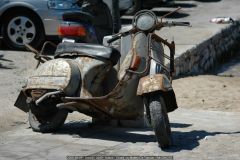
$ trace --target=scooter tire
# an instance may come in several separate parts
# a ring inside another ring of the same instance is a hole
[[[150,118],[150,122],[152,126],[155,133],[156,138],[159,146],[160,147],[163,149],[170,147],[172,145],[172,141],[171,130],[168,116],[166,108],[166,105],[162,96],[161,93],[157,92],[153,93],[152,92],[149,96],[148,106],[145,105],[146,108],[147,106],[146,110],[149,110]]]
[[[59,129],[64,123],[67,117],[68,113],[68,111],[64,109],[59,109],[56,113],[52,114],[46,118],[39,117],[38,114],[32,112],[32,110],[29,110],[28,115],[28,117],[29,123],[31,127],[34,132],[49,133],[53,132]]]

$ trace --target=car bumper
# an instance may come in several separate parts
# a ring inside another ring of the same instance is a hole
[[[45,28],[45,32],[46,36],[57,36],[58,34],[58,29],[59,25],[63,22],[62,20],[50,19],[44,19],[43,21]]]

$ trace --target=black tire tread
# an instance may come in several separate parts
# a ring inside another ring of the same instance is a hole
[[[28,114],[29,116],[28,118],[29,122],[29,123],[33,131],[37,132],[46,133],[54,132],[55,131],[61,127],[65,121],[67,117],[68,113],[68,111],[63,109],[61,109],[57,111],[57,113],[52,116],[49,123],[45,124],[42,124],[38,119],[38,118],[37,114],[34,114],[30,109]]]
[[[166,148],[171,146],[172,144],[171,132],[169,120],[167,113],[166,107],[164,101],[164,100],[160,95],[156,94],[152,95],[151,95],[149,99],[149,106],[151,121],[152,126],[159,145],[162,148]]]

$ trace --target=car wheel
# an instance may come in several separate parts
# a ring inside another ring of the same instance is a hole
[[[2,31],[4,41],[5,45],[12,49],[17,49],[21,50],[25,49],[25,48],[24,44],[28,44],[34,47],[34,48],[38,48],[43,42],[45,38],[45,35],[43,27],[41,22],[38,17],[33,14],[32,12],[24,10],[16,10],[16,11],[9,13],[8,14],[4,16]]]

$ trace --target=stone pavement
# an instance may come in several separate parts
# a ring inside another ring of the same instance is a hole
[[[208,22],[215,17],[231,17],[236,20],[240,18],[240,14],[239,10],[240,2],[239,0],[209,0],[208,2],[194,1],[189,0],[187,1],[175,1],[173,7],[171,7],[157,8],[153,9],[157,15],[162,15],[168,11],[172,11],[177,8],[172,8],[177,6],[181,6],[183,8],[179,12],[171,16],[166,20],[173,21],[187,21],[191,23],[192,27],[179,27],[165,28],[157,33],[162,36],[166,39],[170,40],[174,39],[176,43],[176,57],[180,56],[183,53],[187,50],[192,48],[208,39],[228,26],[230,24],[217,24]]]
[[[239,7],[240,5],[240,1],[236,0],[200,0],[192,1],[190,0],[186,1],[173,1],[170,5],[163,7],[157,7],[152,9],[158,17],[162,16],[167,13],[176,9],[177,5],[183,8],[179,11],[169,16],[163,20],[173,21],[177,21],[190,22],[193,27],[174,27],[168,28],[166,27],[161,30],[156,32],[159,35],[170,42],[174,40],[176,45],[175,64],[175,76],[188,75],[192,75],[201,74],[205,73],[214,67],[221,62],[221,60],[231,56],[231,50],[240,44],[236,43],[240,38],[240,25],[239,21],[240,17]],[[210,20],[215,17],[230,17],[237,21],[234,25],[230,24],[220,24],[210,23]],[[169,55],[169,50],[165,45],[165,53]],[[131,19],[131,17],[122,16],[123,20]],[[167,59],[166,63],[170,62]]]
[[[0,139],[0,160],[8,160],[20,159],[24,160],[41,159],[62,160],[66,159],[66,156],[100,156],[173,156],[176,160],[197,159],[218,159],[222,160],[226,159],[237,160],[240,156],[239,150],[240,144],[239,140],[240,136],[240,113],[226,113],[214,111],[189,110],[183,109],[178,109],[178,110],[170,114],[170,118],[173,135],[174,145],[171,149],[162,151],[157,145],[154,135],[150,128],[115,128],[104,126],[99,126],[89,127],[87,122],[69,122],[63,126],[61,130],[56,133],[50,134],[42,134],[33,132],[27,125],[23,125],[13,130],[1,134]]]

